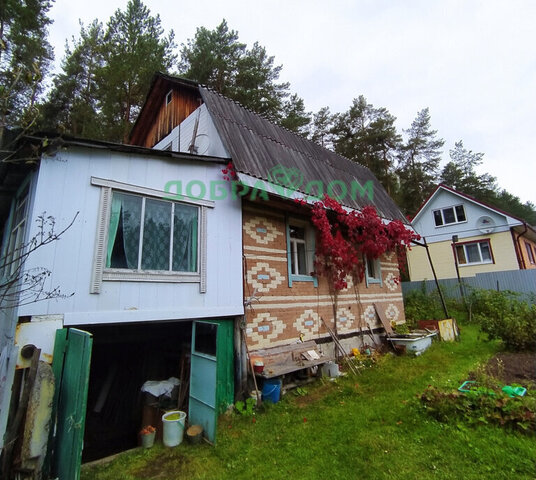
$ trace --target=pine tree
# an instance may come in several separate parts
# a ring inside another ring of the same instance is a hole
[[[280,122],[283,116],[284,101],[289,95],[289,83],[277,83],[282,67],[274,65],[274,57],[267,54],[266,49],[256,42],[250,50],[246,44],[239,42],[238,33],[234,30],[230,30],[225,19],[213,30],[209,30],[204,27],[197,28],[195,37],[182,45],[179,72],[184,76],[205,85],[230,98],[273,121]]]
[[[325,148],[333,150],[333,135],[332,131],[334,118],[330,111],[330,108],[326,106],[319,109],[319,111],[313,115],[310,131],[310,139],[314,142]]]
[[[496,183],[496,178],[487,173],[481,174],[476,173],[475,168],[482,164],[484,155],[483,153],[476,153],[466,149],[461,140],[455,143],[455,147],[449,151],[450,161],[444,167],[441,173],[441,182],[466,194],[474,196],[482,201],[491,200],[495,194],[497,188]]]
[[[393,172],[396,154],[401,138],[396,129],[394,123],[396,119],[384,108],[376,108],[367,102],[366,98],[362,95],[353,101],[348,111],[335,115],[333,131],[334,137],[333,143],[336,152],[369,168],[383,185],[388,192],[392,192],[396,184]]]
[[[173,50],[175,46],[173,30],[165,38],[159,15],[151,16],[150,11],[140,0],[129,0],[125,11],[117,10],[108,23],[103,46],[103,67],[98,70],[96,77],[99,87],[98,98],[103,125],[107,140],[126,141],[131,127],[143,105],[152,77],[156,71],[166,72],[177,62]]]
[[[47,15],[51,5],[51,0],[34,0],[30,1],[16,0],[2,0],[0,7],[0,145],[4,127],[17,127],[30,128],[37,119],[37,102],[43,89],[42,79],[46,73],[53,58],[53,51],[47,39],[48,31],[48,26],[51,22]]]
[[[408,130],[404,130],[408,138],[400,150],[399,162],[397,170],[400,180],[400,192],[399,205],[406,214],[414,214],[422,203],[434,189],[439,175],[438,171],[444,140],[436,138],[437,130],[431,130],[429,109],[425,108],[419,112]]]
[[[103,134],[101,126],[102,122],[98,119],[99,109],[97,100],[98,88],[96,78],[99,69],[103,68],[103,50],[104,36],[103,25],[95,19],[87,29],[81,24],[80,38],[72,40],[73,46],[67,45],[65,57],[62,62],[62,72],[56,75],[53,82],[53,87],[43,108],[41,124],[43,128],[56,130],[90,138],[101,138]]]
[[[282,69],[281,65],[274,66],[274,57],[267,54],[266,49],[255,42],[251,49],[246,49],[236,64],[236,74],[231,77],[235,80],[228,85],[228,90],[226,95],[254,111],[273,121],[278,122],[284,117],[285,99],[288,95],[289,83],[276,83]],[[293,102],[299,103],[299,96],[287,105],[287,110],[291,112],[292,108],[300,109],[299,105],[293,106]],[[305,114],[302,100],[301,113]]]
[[[283,115],[279,123],[282,126],[296,133],[306,137],[309,132],[309,126],[311,119],[311,112],[306,112],[304,102],[297,94],[293,94],[284,104],[282,113]]]

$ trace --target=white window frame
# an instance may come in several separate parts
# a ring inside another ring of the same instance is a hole
[[[528,258],[530,264],[534,264],[536,263],[536,259],[535,257],[536,253],[536,249],[533,249],[531,244],[530,243],[525,241],[525,246]]]
[[[172,103],[173,97],[173,90],[170,90],[166,95],[165,99],[166,107],[170,104]]]
[[[467,215],[464,204],[458,204],[456,205],[440,208],[432,211],[432,215],[434,220],[434,224],[436,228],[446,227],[457,224],[466,223],[467,221]],[[456,220],[453,222],[447,223],[445,220],[445,216],[444,211],[452,209]],[[458,220],[458,214],[456,211],[456,207],[462,207],[464,214],[465,220]],[[440,212],[442,222],[441,226],[436,224],[435,216],[436,212]]]
[[[166,192],[111,180],[92,177],[91,184],[101,188],[98,222],[91,282],[90,293],[100,293],[103,281],[127,281],[150,282],[187,283],[198,283],[201,293],[206,293],[207,221],[207,208],[214,208],[214,202],[206,200],[182,196],[180,202],[178,202]],[[125,193],[135,194],[148,198],[171,200],[177,203],[185,203],[199,207],[198,225],[198,253],[197,272],[151,271],[118,269],[106,268],[106,255],[108,240],[108,232],[111,212],[112,194],[113,190]]]
[[[488,239],[481,239],[475,241],[459,243],[454,244],[456,259],[458,266],[463,267],[490,264],[494,264],[494,257],[490,240]],[[466,247],[470,245],[478,245],[478,252],[480,257],[480,261],[476,262],[468,262],[468,256]],[[483,257],[482,254],[481,244],[487,244],[489,249],[490,255],[490,260],[482,260]],[[458,253],[458,247],[463,247],[466,263],[460,263],[460,259]]]
[[[368,257],[364,257],[365,273],[365,278],[367,287],[370,285],[376,284],[382,286],[383,286],[380,259],[373,259]],[[373,265],[372,270],[375,271],[371,273],[371,264]]]
[[[25,246],[26,234],[26,228],[28,220],[29,205],[30,199],[30,181],[26,180],[19,189],[19,191],[13,201],[9,218],[5,248],[1,253],[2,263],[0,276],[3,278],[8,278],[16,272],[24,255],[23,247]],[[14,223],[18,216],[20,221]]]
[[[291,274],[295,276],[302,275],[308,275],[311,271],[308,264],[307,243],[305,239],[296,238],[292,236],[291,231],[292,227],[297,227],[297,225],[289,225],[289,231],[290,253],[292,261],[291,262]],[[305,254],[304,257],[305,261],[305,265],[302,265],[306,272],[293,271],[293,268],[299,270],[300,265],[298,253],[298,245],[303,245],[304,250]],[[304,236],[306,236],[305,229],[304,230]]]
[[[286,223],[287,239],[288,282],[290,288],[293,282],[300,281],[306,281],[313,282],[315,287],[318,286],[318,279],[314,276],[309,274],[314,271],[315,239],[315,233],[310,223],[304,220],[293,218],[289,218]],[[305,244],[306,274],[294,273],[292,270],[292,260],[294,260],[294,265],[298,264],[297,248],[296,247],[297,244]],[[300,239],[291,238],[290,231],[291,225],[305,230],[305,240]]]

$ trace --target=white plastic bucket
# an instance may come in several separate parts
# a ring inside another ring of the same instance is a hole
[[[336,362],[328,361],[323,365],[321,370],[323,375],[328,377],[335,378],[339,376],[340,375],[339,370],[339,366]]]
[[[173,447],[179,445],[183,440],[185,425],[186,413],[181,411],[171,411],[166,413],[162,416],[163,428],[163,444],[168,447]]]

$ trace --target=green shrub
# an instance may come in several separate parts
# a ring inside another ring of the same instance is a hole
[[[536,347],[536,305],[531,305],[527,302],[521,300],[519,295],[512,292],[499,292],[491,290],[476,290],[470,295],[475,319],[479,324],[482,331],[486,333],[489,339],[501,339],[507,349],[520,350],[532,349]]]
[[[532,396],[511,398],[499,391],[493,391],[486,387],[480,387],[466,393],[455,391],[446,391],[430,385],[420,397],[421,402],[428,413],[441,422],[456,422],[461,421],[471,424],[486,424],[491,423],[527,432],[536,432],[536,398]]]
[[[423,282],[423,288],[419,290],[413,290],[407,293],[404,297],[404,304],[406,321],[410,327],[415,326],[419,320],[431,320],[442,319],[445,317],[439,298],[437,291],[430,293],[426,293]]]

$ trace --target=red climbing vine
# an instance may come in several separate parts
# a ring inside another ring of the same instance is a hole
[[[347,287],[346,279],[348,275],[361,282],[364,276],[364,258],[378,259],[384,253],[393,251],[397,253],[399,265],[405,265],[406,247],[409,247],[412,240],[417,240],[421,237],[409,229],[399,220],[384,222],[378,215],[375,208],[371,206],[366,206],[360,211],[346,211],[338,201],[326,196],[323,201],[315,202],[312,206],[312,222],[317,231],[316,257],[315,264],[316,273],[326,277],[335,291],[339,291]]]

